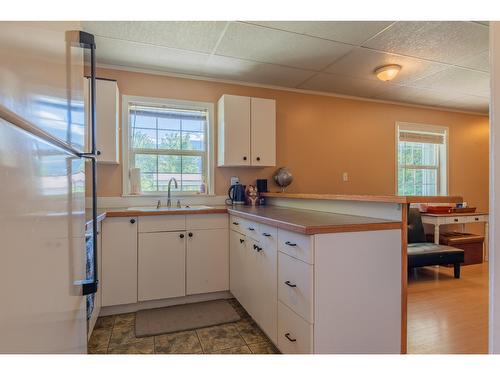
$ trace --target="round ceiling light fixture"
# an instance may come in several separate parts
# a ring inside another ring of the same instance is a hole
[[[400,71],[402,67],[400,65],[394,64],[390,64],[392,65],[387,65],[377,68],[374,72],[378,79],[382,81],[390,81],[394,79],[398,74]]]

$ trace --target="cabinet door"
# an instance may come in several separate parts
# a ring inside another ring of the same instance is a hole
[[[218,166],[247,166],[251,164],[250,145],[250,97],[228,95],[223,95],[219,101],[218,106]]]
[[[277,252],[276,239],[272,237],[263,237],[261,241],[255,243],[256,248],[254,250],[252,245],[250,251],[251,256],[250,267],[251,271],[254,276],[251,284],[253,287],[253,295],[251,299],[254,305],[254,310],[255,320],[271,340],[276,344],[277,342],[277,304],[278,300],[277,291]],[[269,230],[265,229],[264,233],[269,234],[274,228],[270,227]]]
[[[117,217],[115,218],[108,218],[102,222],[102,273],[101,277],[102,295],[102,306],[108,306],[133,303],[137,302],[137,217]]]
[[[245,262],[246,254],[246,237],[238,232],[231,231],[230,236],[230,290],[234,297],[247,309],[248,303],[248,296],[246,282],[246,266]]]
[[[229,290],[229,238],[227,229],[212,229],[210,230],[197,230],[188,232],[186,256],[186,295]]]
[[[251,98],[251,159],[252,157],[251,165],[256,166],[276,166],[276,113],[275,100],[258,98]]]
[[[101,163],[119,164],[119,124],[118,115],[119,103],[119,94],[117,82],[112,80],[108,80],[96,79],[96,146],[98,153],[96,160]],[[87,124],[90,124],[90,115],[89,111],[90,107],[90,79],[86,79],[85,92],[87,115]],[[90,138],[91,134],[89,130],[87,143],[88,145],[87,150],[90,146]]]
[[[186,232],[172,232],[140,233],[138,244],[138,297],[139,301],[143,301],[175,297],[185,296],[185,260]]]

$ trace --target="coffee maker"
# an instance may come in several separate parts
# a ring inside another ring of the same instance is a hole
[[[239,183],[239,179],[232,177],[231,180],[231,185],[228,191],[228,199],[226,199],[226,204],[245,204],[246,202],[245,191],[246,186]]]

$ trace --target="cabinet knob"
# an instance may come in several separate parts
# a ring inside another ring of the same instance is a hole
[[[290,341],[292,342],[296,342],[297,340],[290,337],[290,333],[286,333],[284,336]]]
[[[237,222],[232,222],[232,224],[237,226],[238,225],[240,224]]]
[[[240,243],[243,243],[244,241],[244,239],[240,239]]]
[[[245,156],[243,156],[243,160],[245,160],[246,162],[247,158],[246,156]]]
[[[252,227],[248,227],[248,230],[252,231],[256,230]]]
[[[475,218],[475,221],[479,221],[479,218]]]
[[[260,161],[260,157],[257,157],[256,160],[259,161]]]
[[[191,232],[189,232],[188,235],[189,237],[193,237],[193,233]]]
[[[271,237],[271,234],[267,233],[262,233],[263,236],[267,237]]]
[[[289,281],[285,281],[285,284],[290,287],[294,288],[298,285],[294,284],[293,284]]]
[[[184,238],[184,234],[180,234],[179,236],[181,239]]]
[[[460,221],[456,218],[453,220],[456,222]]]
[[[101,155],[101,151],[97,150],[96,153],[97,155]]]
[[[137,221],[134,219],[130,219],[130,223],[133,224]]]

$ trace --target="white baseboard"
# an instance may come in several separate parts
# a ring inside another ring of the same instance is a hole
[[[136,312],[140,310],[157,308],[170,306],[183,304],[200,302],[212,300],[234,298],[232,294],[228,291],[224,291],[218,292],[200,294],[174,298],[150,301],[146,301],[130,304],[102,307],[98,316],[104,316]]]

